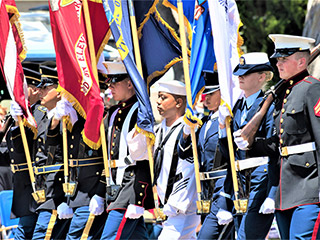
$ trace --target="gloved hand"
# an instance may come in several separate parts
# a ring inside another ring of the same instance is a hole
[[[55,115],[54,116],[55,119],[60,120],[65,116],[70,116],[70,120],[73,126],[78,119],[78,117],[76,112],[71,103],[64,98],[61,99],[61,100],[57,102],[56,107]]]
[[[133,204],[129,204],[129,207],[128,205],[127,210],[125,214],[125,218],[136,219],[140,218],[144,213],[144,208]]]
[[[226,117],[231,115],[230,112],[225,103],[221,105],[220,105],[218,110],[219,112],[219,116],[218,118],[219,124],[224,125],[225,125],[225,123]]]
[[[57,208],[58,218],[61,219],[67,219],[72,218],[73,214],[73,209],[68,206],[65,202],[61,203]]]
[[[184,121],[183,133],[186,135],[190,135],[191,131],[191,127],[186,123]]]
[[[263,203],[260,208],[259,213],[266,214],[270,214],[275,212],[275,201],[271,198],[267,197]]]
[[[89,205],[89,209],[90,213],[91,213],[97,216],[102,214],[105,208],[104,201],[105,203],[105,198],[103,198],[97,195],[94,195],[91,199]]]
[[[217,213],[216,215],[218,219],[218,224],[221,225],[225,225],[231,222],[232,222],[233,218],[233,216],[231,212],[225,210],[220,208]]]
[[[18,116],[22,116],[23,115],[23,111],[20,106],[17,102],[13,100],[14,101],[11,101],[10,113],[14,120],[17,121],[18,121]]]
[[[165,204],[163,208],[163,212],[166,216],[171,217],[176,216],[179,212],[179,210],[178,209],[174,207],[169,204]]]
[[[241,129],[237,130],[237,131],[233,133],[234,141],[238,147],[239,149],[244,150],[248,150],[248,146],[249,144],[247,140],[243,140],[245,139],[241,136]]]
[[[148,159],[147,144],[146,136],[144,134],[140,133],[139,133],[134,136],[135,131],[136,131],[134,127],[127,135],[127,138],[126,138],[129,151],[131,159],[137,161],[146,160]]]

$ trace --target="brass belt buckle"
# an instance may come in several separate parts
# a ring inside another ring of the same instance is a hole
[[[16,171],[16,167],[15,169],[16,165],[14,164],[12,164],[10,165],[12,173],[15,173]]]
[[[110,168],[116,168],[116,160],[110,160]]]
[[[288,148],[286,147],[282,147],[281,150],[281,156],[288,156]]]

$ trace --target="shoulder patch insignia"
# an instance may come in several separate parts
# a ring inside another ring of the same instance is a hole
[[[314,107],[314,111],[316,116],[319,117],[320,117],[320,97],[319,99],[315,106]]]

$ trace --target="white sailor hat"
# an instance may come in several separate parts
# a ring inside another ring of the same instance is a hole
[[[120,82],[129,76],[125,66],[122,62],[113,62],[107,61],[109,62],[103,62],[103,64],[105,67],[107,72],[106,73],[106,74],[108,77],[106,81],[108,83]]]
[[[236,67],[233,72],[233,74],[237,76],[241,76],[256,72],[267,71],[274,71],[269,61],[268,56],[266,53],[260,52],[254,52],[250,53],[244,54],[239,58],[239,63]]]
[[[270,34],[269,37],[274,42],[275,46],[275,51],[271,58],[286,57],[291,55],[295,53],[295,52],[310,51],[311,43],[312,45],[315,41],[315,40],[311,38],[298,36],[291,35],[277,34]]]
[[[185,84],[183,82],[176,80],[171,80],[169,81],[158,81],[158,86],[159,84],[158,91],[159,92],[164,92],[176,95],[179,95],[186,96]]]

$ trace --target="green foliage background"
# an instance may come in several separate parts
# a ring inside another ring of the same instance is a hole
[[[243,26],[241,30],[241,35],[244,39],[244,52],[250,52],[259,51],[268,53],[268,57],[272,55],[274,49],[274,45],[267,35],[274,33],[281,34],[302,35],[303,28],[307,9],[308,0],[238,0],[236,1]],[[279,79],[277,74],[275,74],[273,83]],[[272,64],[275,68],[275,63],[272,59]]]

